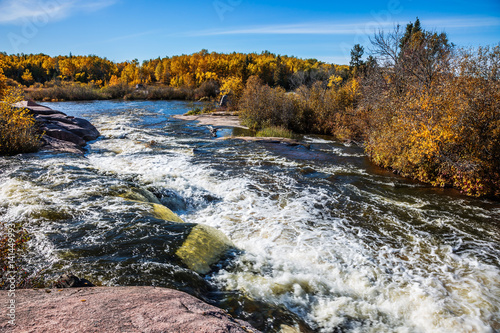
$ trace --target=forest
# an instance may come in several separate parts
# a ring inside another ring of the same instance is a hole
[[[378,32],[371,39],[371,55],[364,59],[364,47],[354,44],[349,65],[333,65],[316,60],[277,55],[269,52],[245,54],[241,53],[222,54],[204,50],[194,54],[153,59],[140,63],[136,60],[119,63],[95,56],[80,56],[14,55],[0,54],[0,91],[14,91],[16,86],[22,85],[27,97],[39,100],[72,100],[120,98],[131,99],[166,99],[217,100],[223,95],[231,96],[228,108],[239,113],[244,123],[254,130],[274,128],[278,130],[331,135],[339,140],[362,145],[373,162],[398,174],[440,187],[454,187],[467,195],[497,197],[500,193],[500,44],[472,49],[459,48],[449,41],[447,34],[424,30],[418,20],[403,27],[399,26],[388,32]],[[8,137],[9,119],[26,119],[26,114],[14,116],[2,111],[2,138]],[[9,140],[1,139],[0,148],[1,153],[14,153],[26,148],[6,148]],[[28,134],[32,132],[30,120],[21,124]]]
[[[136,60],[117,63],[93,55],[85,56],[64,56],[52,57],[43,54],[17,55],[0,54],[0,65],[11,86],[22,84],[31,98],[43,100],[70,100],[120,98],[161,99],[186,99],[215,98],[221,89],[241,89],[250,76],[258,76],[262,82],[271,86],[280,86],[288,90],[313,82],[327,80],[332,73],[337,73],[346,78],[349,74],[349,67],[327,64],[314,59],[301,59],[294,57],[276,55],[267,51],[249,54],[238,53],[224,54],[204,50],[193,54],[153,59],[145,61],[141,64]],[[136,85],[148,86],[147,94],[134,95]]]

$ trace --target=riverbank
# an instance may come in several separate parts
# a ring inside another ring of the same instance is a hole
[[[237,114],[220,111],[198,115],[173,115],[172,118],[180,120],[191,121],[196,121],[201,125],[221,127],[231,127],[235,128],[250,129],[246,126],[242,125],[241,120]],[[219,137],[217,140],[237,139],[249,142],[276,143],[282,143],[291,146],[303,145],[307,148],[310,146],[297,140],[283,137],[268,137],[246,136],[228,136],[226,137]]]

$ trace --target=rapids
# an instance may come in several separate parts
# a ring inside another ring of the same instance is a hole
[[[157,285],[183,290],[227,309],[236,316],[246,319],[264,331],[275,332],[284,324],[318,332],[500,332],[500,203],[465,197],[450,189],[437,189],[393,175],[372,165],[359,147],[347,146],[324,137],[306,136],[302,140],[310,144],[310,149],[273,144],[213,139],[207,127],[171,118],[173,114],[183,114],[193,106],[189,103],[174,101],[142,102],[97,101],[87,102],[42,103],[48,107],[90,120],[103,136],[90,144],[84,157],[44,152],[0,158],[0,218],[23,223],[31,235],[29,255],[25,258],[25,268],[31,272],[43,271],[46,276],[53,277],[69,270],[100,285]],[[229,255],[209,274],[199,274],[186,267],[174,253],[195,224],[209,225],[223,232],[239,250]],[[188,223],[181,225],[155,217],[145,203],[123,199],[119,194],[134,188],[147,190]],[[232,129],[221,129],[218,136],[232,135]]]

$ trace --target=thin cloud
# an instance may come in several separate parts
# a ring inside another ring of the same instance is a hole
[[[454,18],[428,20],[421,20],[423,26],[428,28],[433,27],[448,29],[465,28],[472,28],[491,27],[500,26],[500,18],[492,17],[458,17]]]
[[[144,36],[149,35],[160,33],[164,31],[163,29],[156,29],[158,30],[153,30],[144,32],[127,35],[115,37],[107,40],[106,39],[105,43],[118,41],[131,39]]]
[[[329,24],[307,23],[302,24],[284,25],[274,25],[250,27],[236,29],[204,31],[196,33],[192,33],[192,35],[205,36],[228,35],[257,34],[267,34],[271,35],[288,34],[306,34],[329,35],[343,35],[355,33],[363,29],[363,24]]]
[[[364,20],[366,21],[345,24],[319,23],[286,24],[278,25],[268,25],[236,28],[221,30],[209,30],[205,31],[188,33],[189,36],[208,36],[231,35],[328,35],[342,35],[365,34],[370,34],[377,30],[391,29],[399,22],[391,21],[382,22],[374,20]],[[423,27],[439,27],[443,29],[468,28],[496,26],[500,26],[500,19],[493,17],[457,17],[431,20],[422,20]]]
[[[99,1],[93,0],[48,0],[44,1],[36,0],[0,0],[0,24],[22,24],[27,20],[37,20],[45,22],[53,21],[63,19],[79,11],[93,12],[115,4],[116,0]]]

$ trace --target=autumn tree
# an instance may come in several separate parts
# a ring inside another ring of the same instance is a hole
[[[499,140],[499,117],[500,99],[497,73],[500,62],[499,48],[479,48],[476,52],[455,51],[446,34],[423,30],[418,21],[408,24],[404,33],[399,27],[389,34],[378,33],[373,40],[374,49],[382,66],[375,66],[363,80],[363,108],[369,115],[370,128],[367,134],[366,149],[372,160],[378,164],[395,170],[400,173],[437,186],[453,186],[470,195],[494,195],[499,193],[499,152],[495,145]]]
[[[2,66],[1,67],[2,63],[0,60],[0,100],[2,99],[5,93],[5,91],[7,87],[6,81],[7,79],[3,73]]]
[[[419,20],[417,16],[415,23],[409,22],[411,23],[407,24],[406,29],[404,34],[401,38],[399,48],[402,49],[411,41],[412,36],[423,31]]]
[[[33,76],[29,69],[26,69],[23,74],[22,77],[23,82],[27,84],[28,85],[32,84],[34,81]]]

